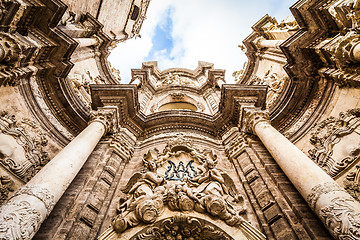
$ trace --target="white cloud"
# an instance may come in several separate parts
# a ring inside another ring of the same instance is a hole
[[[154,61],[158,61],[158,65],[161,70],[173,67],[180,67],[184,68],[195,69],[199,60],[214,63],[214,67],[220,69],[226,69],[226,79],[229,84],[233,81],[232,72],[241,69],[246,59],[246,57],[237,46],[241,43],[243,39],[251,33],[251,26],[268,12],[281,20],[290,14],[289,8],[294,0],[254,0],[250,1],[236,0],[180,0],[153,0],[150,3],[146,19],[141,30],[142,39],[130,40],[118,46],[113,52],[109,59],[115,67],[119,68],[124,83],[129,81],[132,68],[140,68],[144,58],[148,55],[152,46],[151,40],[153,36],[156,25],[165,18],[169,8],[173,9],[171,18],[173,22],[173,30],[171,34],[174,41],[174,46],[168,57],[165,51],[158,52]]]

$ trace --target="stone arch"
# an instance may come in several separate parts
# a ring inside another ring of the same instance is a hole
[[[197,111],[201,111],[201,108],[198,107],[198,102],[194,99],[186,94],[182,93],[170,93],[163,98],[159,101],[155,110],[155,112],[170,110],[180,110],[178,109],[184,110]]]
[[[152,224],[146,225],[144,224],[131,228],[120,234],[116,233],[110,226],[97,240],[152,240],[152,239],[159,240],[168,235],[165,234],[174,234],[173,236],[180,235],[183,240],[198,240],[202,239],[221,240],[265,240],[266,238],[263,234],[246,221],[245,221],[239,226],[230,226],[222,221],[197,212],[189,212],[185,213],[175,212],[166,209],[158,220]]]

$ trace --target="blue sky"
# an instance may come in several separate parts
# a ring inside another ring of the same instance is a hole
[[[245,54],[237,47],[251,32],[251,26],[267,13],[271,16],[276,18],[279,22],[290,14],[289,7],[297,1],[291,0],[182,0],[152,0],[149,6],[146,19],[140,32],[142,38],[131,39],[119,44],[112,52],[109,59],[112,65],[120,70],[123,84],[129,82],[132,68],[141,68],[142,62],[151,61],[158,61],[158,65],[161,70],[174,67],[196,69],[198,61],[205,61],[213,63],[215,68],[226,70],[226,80],[229,84],[233,82],[232,72],[241,69],[247,60]]]

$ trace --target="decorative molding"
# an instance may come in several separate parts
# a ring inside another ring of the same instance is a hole
[[[21,179],[26,182],[30,180],[50,159],[44,147],[47,145],[47,136],[41,132],[43,131],[33,122],[28,119],[23,119],[17,122],[15,116],[5,111],[0,111],[0,137],[2,133],[5,137],[0,144],[0,163],[3,165],[14,174]],[[21,146],[24,152],[24,154],[19,153],[17,146]],[[6,138],[6,136],[12,137],[11,138]],[[10,141],[13,137],[14,141]]]
[[[351,109],[347,111],[340,113],[338,118],[330,117],[323,121],[322,121],[316,126],[311,135],[310,141],[314,148],[309,150],[309,154],[313,161],[315,162],[331,176],[335,177],[359,158],[360,154],[360,144],[355,141],[359,138],[359,134],[356,129],[360,129],[360,109]],[[341,141],[347,137],[351,137],[353,133],[355,138],[344,142],[347,152],[342,151],[341,159],[335,159],[333,156],[337,145],[342,144]]]
[[[138,233],[129,239],[132,240],[155,239],[175,239],[175,235],[177,239],[209,239],[230,240],[234,240],[229,234],[225,232],[215,225],[201,219],[184,215],[177,215],[157,222],[151,226],[145,228]]]

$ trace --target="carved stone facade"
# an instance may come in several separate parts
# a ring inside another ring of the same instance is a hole
[[[291,7],[293,15],[280,22],[267,15],[262,18],[252,27],[253,31],[240,46],[249,58],[243,70],[233,73],[237,84],[226,84],[224,70],[216,69],[212,63],[200,62],[194,70],[179,68],[160,70],[155,62],[145,62],[140,69],[133,69],[130,84],[121,84],[120,73],[109,64],[107,57],[116,44],[132,37],[139,37],[150,0],[121,1],[101,0],[49,0],[29,1],[8,0],[0,2],[0,163],[0,239],[97,239],[104,240],[177,239],[192,240],[197,239],[252,240],[271,239],[359,239],[360,209],[360,109],[359,71],[360,53],[359,23],[360,0],[300,0]]]

